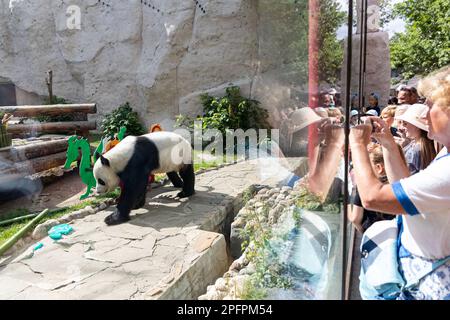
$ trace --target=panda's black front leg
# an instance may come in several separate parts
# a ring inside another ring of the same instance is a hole
[[[182,191],[177,194],[178,197],[183,198],[192,196],[195,192],[195,177],[194,168],[192,164],[188,164],[181,170],[180,171],[180,175],[183,181],[183,187]]]
[[[110,215],[106,217],[104,221],[108,225],[115,225],[123,223],[129,221],[130,219],[129,215],[131,210],[137,207],[141,206],[142,199],[145,202],[146,189],[147,185],[148,175],[144,174],[132,174],[123,178],[123,186],[121,195],[115,211]]]

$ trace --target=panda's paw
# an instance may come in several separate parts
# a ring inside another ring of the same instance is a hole
[[[139,209],[145,206],[146,202],[146,194],[143,194],[143,196],[141,196],[139,200],[132,209],[134,210]]]
[[[117,211],[112,214],[106,217],[104,221],[105,221],[106,224],[110,226],[115,225],[117,225],[128,221],[131,219],[127,216],[120,215]]]
[[[186,198],[191,196],[196,192],[189,193],[191,194],[184,192],[186,191],[182,191],[178,193],[177,196],[177,197],[182,198]]]

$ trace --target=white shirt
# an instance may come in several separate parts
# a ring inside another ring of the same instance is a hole
[[[395,195],[407,213],[407,215],[403,216],[404,230],[401,240],[404,247],[413,254],[419,256],[430,259],[439,259],[450,255],[450,155],[445,147],[443,148],[434,161],[425,169],[411,176],[393,184],[392,187]]]

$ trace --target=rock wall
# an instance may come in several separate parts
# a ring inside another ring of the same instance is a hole
[[[264,23],[269,22],[274,14],[269,0],[209,0],[197,1],[160,0],[146,1],[147,5],[138,0],[121,1],[117,0],[74,0],[69,2],[61,0],[0,0],[0,76],[8,79],[22,90],[43,96],[47,94],[45,74],[48,69],[53,69],[54,94],[75,102],[97,102],[99,115],[93,117],[98,119],[128,100],[148,126],[158,121],[170,129],[176,114],[194,114],[200,111],[199,95],[205,92],[220,94],[230,82],[241,86],[244,94],[260,99],[270,112],[272,123],[276,126],[279,121],[278,110],[289,97],[289,90],[278,75],[286,68],[285,60],[273,56],[266,54],[273,51],[274,46],[283,47],[280,38],[287,43],[291,40],[276,35],[271,37],[269,29],[262,38],[259,32],[265,30]],[[79,14],[71,9],[72,4],[79,7]]]
[[[365,99],[365,106],[368,106],[368,99],[371,93],[377,93],[380,97],[379,106],[385,106],[388,104],[390,89],[391,69],[390,60],[389,37],[389,32],[381,31],[380,24],[380,13],[379,0],[368,0],[367,7],[367,41],[366,64],[366,73],[363,91]],[[357,32],[352,38],[352,53],[351,70],[352,70],[350,87],[351,95],[358,94],[359,90],[360,64],[361,26],[363,20],[361,17],[361,0],[357,0]],[[341,92],[345,94],[346,88],[346,84],[347,72],[346,68],[342,68],[341,77],[342,88]],[[344,58],[343,67],[347,64],[348,59],[346,50],[344,50]],[[348,39],[344,40],[344,48],[348,47]],[[346,98],[343,94],[343,105],[346,105]]]

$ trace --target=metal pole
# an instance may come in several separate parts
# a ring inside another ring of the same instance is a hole
[[[363,53],[364,47],[364,29],[366,25],[363,21],[364,21],[364,7],[365,1],[361,0],[360,17],[360,33],[359,56],[359,76],[358,99],[358,124],[360,121],[364,105],[363,81],[363,76],[362,72],[363,68],[364,52]]]
[[[308,103],[309,107],[315,109],[319,104],[319,81],[318,62],[319,56],[319,19],[320,11],[319,0],[309,0],[309,5],[308,48],[308,93],[309,91]],[[317,125],[313,124],[309,126],[308,133],[308,141],[312,140],[314,135],[317,135]],[[313,145],[308,143],[308,158],[311,159],[313,152]]]
[[[342,278],[341,295],[342,299],[346,299],[346,273],[347,265],[346,261],[347,231],[348,197],[349,199],[348,185],[349,179],[348,175],[349,161],[349,143],[350,121],[350,115],[351,103],[350,99],[351,93],[351,75],[352,69],[351,65],[352,57],[352,39],[353,17],[353,0],[349,0],[348,15],[348,28],[347,51],[347,57],[346,64],[347,62],[346,87],[346,93],[345,91],[347,105],[345,107],[345,123],[344,127],[345,133],[344,158],[345,164],[344,189],[343,214],[341,218],[342,230],[341,240],[342,246]]]
[[[363,9],[364,13],[363,18],[364,27],[363,46],[363,57],[362,55],[363,60],[362,79],[362,106],[364,109],[365,103],[365,89],[366,71],[367,51],[367,14],[368,0],[364,0],[364,4]]]

